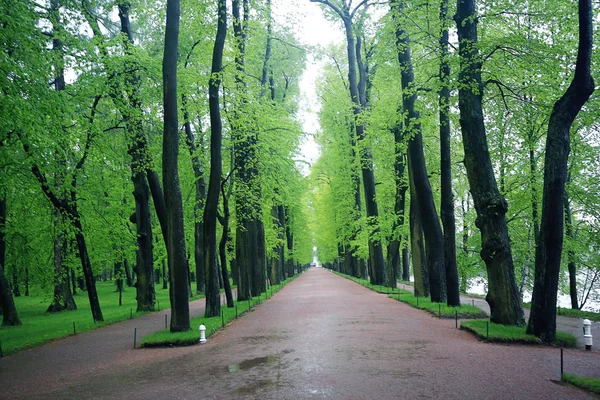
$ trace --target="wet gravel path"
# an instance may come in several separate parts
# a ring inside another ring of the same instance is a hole
[[[455,329],[454,320],[440,320],[317,267],[304,273],[272,298],[210,338],[207,344],[185,348],[132,350],[132,341],[126,346],[109,346],[118,336],[118,331],[133,332],[133,320],[0,359],[0,398],[57,399],[85,398],[104,399],[305,399],[316,398],[365,399],[383,398],[388,399],[578,399],[595,398],[580,390],[555,383],[560,373],[560,353],[558,349],[536,346],[507,346],[482,343],[468,333]],[[600,377],[600,359],[597,352],[565,351],[566,371]],[[164,315],[148,316],[149,323],[157,324]]]

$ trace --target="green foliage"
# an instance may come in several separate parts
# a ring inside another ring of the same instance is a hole
[[[510,326],[492,323],[487,320],[474,320],[472,321],[465,321],[461,323],[461,329],[474,333],[479,338],[491,342],[512,343],[535,344],[542,344],[541,340],[536,336],[525,333],[526,327]],[[575,337],[569,333],[557,332],[556,339],[554,344],[561,347],[576,347],[577,341]]]
[[[563,373],[561,380],[565,382],[569,383],[575,386],[589,391],[593,393],[600,394],[600,378],[594,377],[586,377],[568,373]]]
[[[137,304],[135,289],[126,287],[123,292],[122,306],[119,306],[119,294],[116,290],[114,282],[97,282],[97,288],[105,322],[95,324],[90,316],[91,312],[86,293],[82,292],[74,298],[79,308],[75,311],[66,311],[58,313],[45,313],[51,299],[42,288],[37,288],[30,297],[21,296],[15,298],[16,307],[23,325],[16,327],[0,327],[1,343],[4,355],[10,354],[46,343],[53,340],[72,335],[74,322],[77,334],[96,329],[111,324],[129,319],[132,309],[134,319],[146,313],[135,313]],[[159,304],[162,310],[169,307],[169,295],[168,290],[156,290],[157,312]],[[196,296],[191,300],[200,298],[203,296]]]

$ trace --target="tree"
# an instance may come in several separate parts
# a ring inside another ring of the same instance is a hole
[[[439,77],[441,86],[439,93],[440,154],[441,163],[440,168],[441,190],[441,200],[440,211],[444,235],[444,259],[447,295],[447,304],[451,306],[460,306],[460,298],[456,254],[456,233],[452,184],[451,148],[450,135],[451,130],[450,113],[450,73],[449,58],[448,7],[448,0],[440,0],[440,37],[439,41],[440,61]]]
[[[6,194],[4,190],[2,190],[2,197],[0,197],[0,310],[2,311],[3,319],[2,326],[17,326],[22,324],[18,316],[10,286],[5,274],[6,258],[6,244],[5,240],[6,222]]]
[[[219,90],[222,80],[222,68],[223,52],[227,30],[227,13],[225,0],[218,0],[217,31],[213,51],[211,74],[209,82],[209,98],[211,133],[211,141],[210,150],[211,156],[208,192],[204,215],[204,238],[206,274],[206,302],[205,317],[220,316],[219,270],[217,264],[217,258],[216,229],[219,195],[221,185],[222,165],[221,147],[222,143],[222,125],[220,109]]]
[[[340,6],[327,0],[310,0],[327,6],[336,13],[343,22],[346,38],[348,65],[348,88],[353,105],[354,124],[356,139],[359,143],[365,141],[365,128],[361,116],[364,106],[361,102],[361,98],[366,99],[365,87],[364,84],[359,92],[359,86],[357,70],[357,58],[361,55],[356,53],[356,42],[353,21],[355,15],[362,7],[368,5],[368,1],[361,2],[355,8],[350,9],[352,2],[343,1]],[[368,240],[369,246],[369,256],[371,272],[371,283],[376,284],[384,284],[386,280],[384,260],[381,240],[378,236],[380,229],[378,225],[379,212],[376,197],[375,181],[373,169],[372,155],[368,146],[359,146],[362,151],[361,158],[361,167],[364,190],[366,211],[369,224]]]
[[[167,0],[165,40],[163,63],[163,94],[164,116],[163,155],[163,171],[164,193],[166,208],[167,234],[167,250],[170,281],[171,317],[170,331],[175,332],[186,331],[190,329],[190,322],[188,296],[188,268],[185,241],[183,229],[183,213],[181,191],[179,182],[178,165],[179,140],[177,82],[177,64],[180,8],[179,0]]]
[[[514,268],[505,214],[508,208],[507,202],[499,192],[490,159],[485,129],[482,105],[483,87],[481,77],[481,60],[477,44],[477,27],[478,21],[474,0],[458,0],[455,18],[458,30],[460,63],[459,84],[459,100],[460,120],[465,156],[465,165],[470,188],[477,213],[476,226],[481,230],[482,242],[481,257],[486,264],[488,275],[488,292],[486,300],[490,306],[492,322],[508,325],[524,325],[524,317],[514,273]]]
[[[95,38],[99,41],[99,47],[101,59],[108,73],[107,82],[110,96],[126,123],[128,138],[128,152],[131,157],[131,177],[134,187],[133,193],[136,205],[135,214],[132,218],[132,222],[136,224],[136,233],[138,249],[136,253],[136,269],[137,311],[154,311],[155,296],[154,281],[152,230],[150,215],[150,183],[160,186],[157,175],[151,168],[152,162],[148,144],[148,139],[143,129],[142,122],[142,102],[140,96],[140,76],[132,50],[133,40],[129,16],[130,8],[130,3],[126,1],[120,2],[118,6],[121,28],[123,35],[122,42],[124,50],[128,57],[126,70],[120,75],[111,59],[111,55],[97,20],[93,13],[89,0],[82,0],[82,12],[91,28]],[[155,187],[153,191],[155,207],[163,228],[163,236],[166,245],[166,226],[162,190]],[[123,83],[121,75],[126,77]]]
[[[545,155],[544,178],[540,232],[535,258],[535,278],[532,299],[532,308],[526,332],[540,337],[544,342],[551,343],[556,336],[556,303],[563,242],[565,185],[567,178],[567,167],[570,148],[570,132],[572,124],[583,106],[594,91],[594,81],[590,72],[593,46],[592,7],[590,0],[578,0],[579,28],[579,44],[574,76],[564,95],[556,101],[549,120]]]
[[[446,301],[446,285],[444,259],[444,238],[439,221],[427,172],[423,147],[420,117],[420,113],[415,109],[416,91],[414,84],[414,76],[410,50],[410,43],[408,34],[402,27],[401,17],[404,13],[404,1],[391,0],[391,5],[396,28],[398,58],[401,68],[403,110],[405,114],[404,127],[404,135],[408,141],[408,162],[412,177],[411,183],[414,187],[413,195],[410,202],[417,202],[419,209],[419,216],[425,239],[430,294],[432,302],[441,302]]]

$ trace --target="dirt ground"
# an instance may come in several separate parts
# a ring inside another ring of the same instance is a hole
[[[133,349],[133,330],[137,327],[138,337],[164,327],[164,312],[109,326],[0,359],[0,398],[5,399],[255,399],[310,399],[315,398],[354,399],[439,399],[585,399],[594,397],[580,390],[556,382],[560,377],[560,350],[543,346],[497,345],[480,342],[471,335],[455,328],[454,320],[441,320],[319,268],[313,268],[300,276],[272,298],[211,337],[205,345],[168,349]],[[600,378],[600,354],[569,349],[565,353],[565,371]],[[192,303],[192,315],[199,315],[203,310],[203,299]]]

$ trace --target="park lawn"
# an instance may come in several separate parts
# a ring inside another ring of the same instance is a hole
[[[46,310],[52,298],[46,294],[34,294],[28,297],[22,296],[14,298],[18,314],[23,325],[15,327],[0,327],[0,345],[3,355],[13,354],[18,351],[38,346],[51,341],[74,334],[74,326],[77,334],[131,318],[135,318],[148,313],[136,313],[137,304],[135,288],[125,287],[122,296],[122,306],[118,305],[119,294],[116,290],[115,282],[97,282],[96,284],[104,322],[94,324],[90,308],[87,292],[80,291],[74,296],[77,306],[77,310],[50,314]],[[156,311],[170,307],[168,290],[156,287]],[[203,295],[192,298],[195,300],[204,296]]]
[[[405,303],[413,307],[424,310],[440,318],[450,318],[469,319],[486,317],[488,315],[482,310],[474,305],[464,304],[456,307],[452,306],[449,306],[445,303],[440,303],[432,302],[429,297],[415,297],[412,292],[407,292],[396,296],[392,295],[391,297],[397,300]]]
[[[585,377],[567,373],[563,373],[562,378],[562,382],[567,382],[573,385],[597,394],[600,394],[600,378],[590,377]]]
[[[222,315],[208,318],[202,316],[191,319],[190,324],[192,329],[189,331],[172,333],[167,329],[152,333],[143,338],[140,344],[141,348],[158,347],[183,346],[195,345],[199,343],[199,325],[204,324],[206,328],[206,339],[216,331],[225,327],[227,323],[252,309],[255,306],[265,301],[271,297],[299,275],[296,275],[288,279],[277,285],[273,285],[264,293],[259,296],[254,297],[250,300],[234,301],[234,308],[229,308],[223,304],[221,306]]]
[[[588,311],[584,311],[576,309],[557,307],[557,315],[565,316],[568,317],[584,319],[588,319],[592,321],[600,322],[600,312]],[[531,303],[527,302],[522,304],[524,308],[531,308]]]
[[[424,310],[432,314],[441,318],[453,318],[457,317],[462,319],[487,317],[487,314],[479,308],[471,305],[462,305],[458,307],[453,307],[443,303],[434,303],[427,297],[415,297],[411,291],[398,288],[392,288],[382,285],[372,285],[368,280],[333,271],[335,274],[351,280],[379,293],[388,294],[394,299],[405,303],[413,307]]]
[[[537,337],[526,333],[526,327],[510,326],[492,323],[489,319],[481,320],[465,321],[461,323],[461,329],[474,333],[479,338],[491,342],[510,343],[541,344],[541,340]],[[577,339],[571,334],[563,332],[556,332],[555,346],[573,348],[577,346]]]

